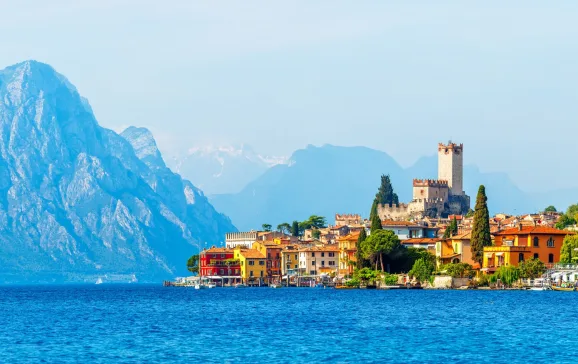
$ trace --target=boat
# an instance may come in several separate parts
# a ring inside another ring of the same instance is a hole
[[[97,284],[102,284],[103,282],[104,281],[100,278],[98,278],[95,283],[95,284],[99,285]]]
[[[197,283],[198,284],[195,284],[194,288],[198,290],[199,289],[204,289],[208,287],[206,285]]]
[[[247,286],[242,283],[238,283],[233,287],[238,288],[247,288],[245,287]]]
[[[551,288],[549,284],[546,284],[546,282],[544,279],[540,278],[534,280],[532,285],[529,288],[530,290],[535,291],[542,291],[551,290]]]
[[[278,283],[273,283],[269,285],[269,287],[274,288],[282,288],[282,284]]]
[[[206,284],[206,287],[210,289],[215,288],[217,287],[216,283],[212,282],[210,282]]]
[[[357,289],[360,287],[353,286],[341,285],[337,285],[333,288],[338,289]]]
[[[576,291],[576,287],[572,286],[567,287],[557,286],[551,286],[552,290],[557,291]]]

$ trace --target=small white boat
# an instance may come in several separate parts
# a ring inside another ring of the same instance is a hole
[[[194,287],[198,290],[199,289],[204,289],[208,287],[203,284],[196,283]]]
[[[207,284],[207,286],[206,284],[207,288],[211,289],[212,288],[216,288],[217,286],[215,283],[211,282]]]
[[[102,284],[103,282],[101,278],[98,278],[95,283],[95,284],[99,285],[97,284]]]
[[[233,287],[238,288],[247,288],[245,287],[247,286],[242,283],[238,283]]]
[[[282,284],[278,283],[272,283],[274,284],[270,284],[269,287],[274,288],[282,288]]]

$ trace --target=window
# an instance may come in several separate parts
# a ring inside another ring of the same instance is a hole
[[[295,265],[294,268],[297,269],[298,267],[298,265]]]
[[[313,251],[311,254],[312,257],[315,257],[315,253]]]
[[[212,256],[213,258],[217,258],[217,254],[213,254]]]
[[[235,269],[235,274],[239,274],[239,269]]]
[[[554,254],[550,253],[548,256],[548,263],[554,263]]]
[[[325,261],[321,261],[321,266],[324,267],[325,265]]]
[[[261,271],[260,272],[260,276],[263,277],[263,273],[265,272]]]
[[[270,268],[271,266],[271,262],[269,261],[267,261],[267,267]]]
[[[539,239],[538,237],[534,237],[533,240],[533,246],[535,247],[539,247]]]
[[[295,254],[295,258],[297,261],[298,256],[297,258],[297,254]]]
[[[267,256],[268,257],[266,258],[271,259],[271,255],[268,251]]]
[[[324,257],[325,255],[325,253],[323,252],[321,252],[321,257]]]
[[[524,255],[523,253],[519,253],[519,262],[523,262],[524,260]]]
[[[335,261],[329,261],[328,264],[330,266],[334,266],[335,265]]]
[[[312,265],[315,266],[315,261],[312,261]]]
[[[552,237],[550,237],[547,242],[547,247],[554,247],[554,241]]]
[[[222,275],[224,274],[224,269],[219,269],[219,274]]]
[[[225,258],[225,254],[221,254],[221,258],[225,259],[223,258]]]
[[[253,277],[253,271],[250,271],[250,277]]]
[[[259,265],[263,266],[264,264],[265,266],[265,261],[261,260],[259,261]]]
[[[253,266],[254,265],[254,261],[252,260],[248,260],[248,265]]]
[[[534,257],[533,255],[534,259],[539,259],[539,254],[538,253],[534,253]]]
[[[335,255],[335,253],[333,252],[329,252],[329,257],[334,257]]]
[[[314,270],[310,270],[310,275],[314,275],[315,273],[315,271]]]

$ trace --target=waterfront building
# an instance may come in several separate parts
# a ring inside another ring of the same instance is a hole
[[[299,249],[299,270],[305,275],[318,275],[324,273],[330,273],[332,272],[337,273],[338,269],[339,251],[337,244],[332,244],[323,246],[309,247]]]
[[[212,247],[212,248],[202,251],[199,255],[199,274],[204,277],[213,277],[216,279],[222,279],[222,283],[226,284],[241,278],[241,272],[240,261],[234,258],[234,249]]]
[[[471,244],[471,231],[463,232],[446,239],[441,239],[436,244],[435,254],[438,267],[445,264],[454,263],[466,263],[473,266],[477,263],[472,259]]]
[[[299,272],[299,245],[283,245],[281,252],[281,267],[282,275],[284,276],[288,274],[293,276]]]
[[[494,246],[484,248],[482,271],[491,273],[501,266],[516,266],[522,261],[534,258],[538,259],[549,266],[560,261],[560,252],[565,236],[575,233],[567,230],[561,230],[545,226],[525,226],[521,224],[517,227],[504,230],[495,233]]]
[[[244,247],[248,248],[252,246],[253,242],[258,240],[258,231],[251,231],[249,232],[234,232],[225,234],[225,238],[226,247],[232,249],[239,247]]]
[[[339,258],[339,270],[338,272],[341,277],[348,275],[351,276],[355,268],[357,260],[356,256],[357,248],[357,241],[361,232],[355,232],[339,238],[338,237]]]
[[[249,249],[239,246],[234,249],[234,259],[239,260],[241,276],[243,280],[246,284],[262,284],[265,282],[266,274],[266,258],[262,253],[255,249]]]
[[[266,257],[266,279],[268,283],[275,281],[279,281],[282,272],[281,269],[281,255],[282,247],[280,239],[276,239],[272,241],[258,241],[253,243],[252,248],[257,250],[264,256]]]

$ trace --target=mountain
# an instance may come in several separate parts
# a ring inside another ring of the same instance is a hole
[[[413,166],[404,169],[386,153],[362,147],[341,147],[326,145],[321,147],[309,146],[305,149],[296,151],[291,158],[289,164],[272,167],[238,193],[212,196],[211,201],[216,208],[230,216],[240,230],[258,229],[263,223],[276,224],[304,219],[313,214],[325,216],[331,222],[335,213],[358,213],[368,218],[371,203],[379,185],[380,174],[390,174],[394,189],[402,202],[409,202],[412,197],[412,178],[437,179],[437,155],[420,158]],[[505,173],[483,173],[475,166],[467,164],[464,168],[464,189],[471,198],[471,204],[474,205],[479,185],[485,184],[490,212],[521,213],[538,211],[552,203],[564,209],[563,193],[531,194],[520,190]],[[578,196],[576,193],[567,192],[566,196]]]
[[[197,250],[195,244],[206,242],[216,244],[223,240],[224,233],[235,229],[227,217],[215,211],[201,191],[166,168],[150,132],[146,129],[128,128],[122,136],[99,126],[88,103],[70,82],[48,65],[33,61],[27,61],[0,71],[0,265],[0,282],[65,282],[94,281],[99,277],[127,277],[141,281],[156,281],[186,273],[185,264],[187,258]]]
[[[274,166],[248,185],[240,193],[213,196],[211,201],[216,208],[226,212],[241,230],[257,229],[264,223],[276,224],[304,219],[313,214],[325,216],[331,219],[336,212],[358,213],[367,216],[382,173],[389,173],[401,199],[406,200],[411,197],[411,189],[405,190],[398,187],[411,183],[401,167],[386,153],[363,147],[342,147],[325,145],[321,147],[309,146],[293,154],[288,164]]]
[[[218,147],[192,148],[184,154],[170,158],[169,163],[171,168],[201,188],[208,194],[236,193],[253,180],[260,176],[269,168],[278,164],[285,164],[287,158],[263,156],[254,152],[250,146],[244,145],[240,147],[224,146]]]

